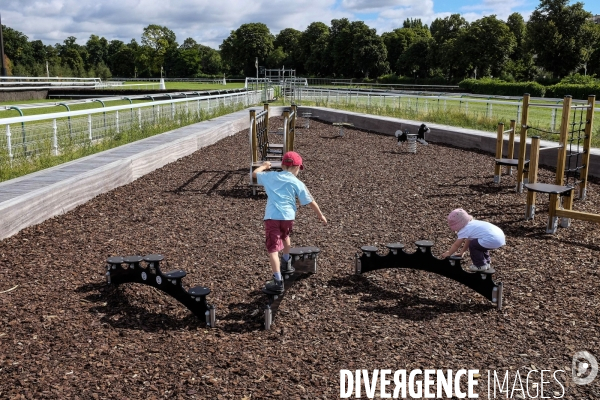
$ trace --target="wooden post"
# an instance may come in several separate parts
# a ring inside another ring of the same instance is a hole
[[[285,109],[283,113],[284,125],[284,134],[283,141],[284,145],[283,154],[284,154],[289,151],[289,138],[288,140],[289,132],[289,113],[290,115],[289,109]]]
[[[290,125],[290,129],[289,139],[288,139],[290,142],[289,147],[290,151],[294,151],[295,135],[296,122],[297,112],[297,105],[293,104],[295,105],[292,105],[292,111]]]
[[[496,159],[501,159],[502,157],[503,142],[504,140],[503,138],[504,124],[501,122],[498,123],[497,132],[496,155],[495,154]],[[501,179],[501,165],[496,163],[494,169],[494,183],[500,183]]]
[[[595,95],[588,96],[588,107],[586,117],[585,137],[583,146],[584,148],[584,153],[582,157],[582,163],[583,167],[580,173],[580,178],[581,180],[579,190],[579,200],[585,200],[587,192],[587,185],[589,166],[590,159],[591,141],[593,130],[593,123],[595,103]]]
[[[507,152],[507,158],[512,159],[514,158],[514,149],[515,135],[516,121],[511,119],[510,124],[510,128],[508,145]],[[506,172],[508,175],[512,175],[512,167],[510,166],[506,166]]]
[[[252,163],[258,162],[258,149],[257,136],[256,127],[257,129],[256,120],[256,110],[249,110],[250,120],[250,141],[251,149]]]
[[[526,142],[527,138],[529,107],[529,102],[530,96],[527,92],[523,97],[523,106],[521,122],[520,133],[520,137],[519,150],[517,179],[516,190],[519,194],[523,192],[523,187],[524,169],[526,152],[527,144]]]
[[[264,110],[268,111],[265,117],[265,131],[267,136],[269,132],[269,103],[264,103]],[[268,136],[267,139],[268,141]]]
[[[539,160],[540,140],[540,136],[533,136],[531,141],[530,156],[529,168],[528,183],[532,184],[537,182],[538,168]],[[533,219],[535,214],[535,204],[536,194],[533,190],[528,190],[527,195],[526,216],[526,220]]]
[[[564,96],[560,132],[560,146],[558,150],[556,171],[555,184],[561,186],[564,184],[564,177],[566,156],[568,135],[569,135],[570,115],[572,100],[572,96]],[[547,233],[554,232],[557,225],[557,218],[556,213],[560,206],[560,196],[556,194],[550,194],[549,209],[549,220],[547,229]],[[565,204],[570,210],[572,206],[573,193],[565,199]],[[562,225],[568,225],[568,221],[563,221]]]

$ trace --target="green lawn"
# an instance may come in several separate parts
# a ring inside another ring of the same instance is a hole
[[[69,103],[68,101],[64,101],[53,99],[35,100],[24,102],[18,102],[19,105],[23,104],[50,103],[47,107],[25,108],[24,106],[21,110],[24,116],[27,116],[63,112],[67,111],[66,107],[58,104],[63,102],[67,104],[70,111],[93,109],[130,104],[129,100],[103,101],[104,105],[97,101],[91,101],[79,103]],[[0,109],[0,119],[21,116],[17,110],[12,110]],[[4,106],[17,104],[13,102],[9,103],[5,102],[0,104],[0,106]],[[134,103],[143,103],[151,100],[134,100]]]

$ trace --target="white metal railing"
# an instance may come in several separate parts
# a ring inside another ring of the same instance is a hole
[[[55,155],[60,154],[63,148],[86,145],[133,128],[141,129],[148,124],[153,125],[165,120],[178,121],[190,117],[198,118],[216,111],[219,107],[238,106],[247,107],[260,102],[263,95],[262,91],[248,91],[202,97],[184,98],[73,111],[6,118],[0,119],[0,140],[0,161],[17,157],[25,157],[36,154],[44,150],[50,150]]]
[[[59,87],[62,88],[93,88],[102,83],[100,78],[51,77],[33,77],[11,76],[2,76],[0,79],[0,90],[22,90],[41,89],[46,89]]]
[[[425,95],[374,91],[295,87],[295,100],[300,104],[303,100],[308,101],[321,102],[326,106],[348,105],[397,109],[417,113],[426,113],[434,111],[448,111],[453,110],[473,115],[484,116],[488,118],[501,117],[513,114],[510,118],[520,122],[523,104],[521,98],[511,97],[506,100],[496,99],[490,96],[484,98],[461,94],[456,95],[446,94],[440,95],[436,94]],[[549,110],[541,117],[553,131],[557,126],[557,121],[560,116],[558,110],[562,109],[562,99],[530,98],[534,100],[548,102],[543,104],[530,104],[530,106]],[[573,100],[573,102],[583,105],[587,102],[583,100]],[[600,108],[595,108],[594,112],[600,112]]]

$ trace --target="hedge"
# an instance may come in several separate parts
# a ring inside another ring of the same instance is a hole
[[[582,84],[568,84],[560,83],[546,87],[546,97],[553,98],[562,98],[567,95],[571,95],[574,99],[587,100],[589,95],[600,95],[600,85],[596,84],[597,85],[589,84],[588,85]]]
[[[529,93],[532,97],[544,97],[546,90],[544,86],[536,82],[526,82],[516,83],[487,79],[476,80],[474,79],[467,79],[459,82],[459,87],[475,94],[503,95],[506,96],[521,96],[525,93]]]

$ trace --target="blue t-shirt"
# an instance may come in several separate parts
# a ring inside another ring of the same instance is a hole
[[[297,210],[296,203],[296,198],[298,198],[301,205],[306,205],[314,201],[305,185],[293,173],[286,171],[269,171],[257,173],[257,183],[263,185],[268,196],[264,219],[283,220],[295,220],[295,215]]]

